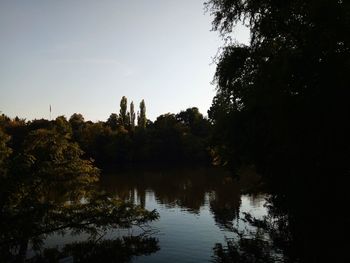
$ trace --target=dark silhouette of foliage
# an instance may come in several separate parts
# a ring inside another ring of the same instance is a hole
[[[326,192],[332,192],[335,197],[334,203],[344,204],[345,196],[341,186],[345,184],[349,175],[350,151],[350,129],[345,120],[349,119],[350,115],[349,97],[350,37],[348,33],[350,29],[350,4],[346,1],[301,1],[297,0],[283,1],[269,1],[211,0],[207,2],[207,9],[214,15],[213,29],[219,31],[227,41],[217,59],[217,68],[214,80],[217,85],[217,92],[208,115],[214,126],[213,145],[213,153],[217,161],[228,164],[234,169],[251,163],[263,177],[277,201],[273,202],[279,216],[288,216],[287,226],[292,234],[290,245],[284,252],[293,251],[294,258],[301,262],[345,262],[345,241],[339,241],[338,250],[326,243],[330,240],[345,240],[346,235],[330,231],[325,234],[319,234],[323,226],[331,225],[331,219],[323,215],[325,206],[333,206],[331,202],[320,197]],[[251,37],[249,45],[236,44],[230,41],[235,24],[242,22],[249,26]],[[346,228],[345,216],[337,212],[332,219],[337,221],[340,228]],[[311,207],[305,204],[306,199],[315,204]]]
[[[138,236],[131,236],[129,237],[125,237],[112,240],[92,241],[78,242],[66,245],[64,247],[61,252],[57,249],[45,249],[42,254],[37,256],[36,258],[31,261],[36,262],[41,262],[41,260],[47,260],[50,262],[54,262],[66,258],[74,260],[74,262],[130,262],[134,256],[149,255],[158,251],[159,249],[158,241],[154,238]]]
[[[134,108],[134,104],[132,101],[130,104],[130,127],[132,131],[135,129],[135,124],[136,116]]]
[[[0,120],[4,131],[12,138],[7,144],[16,151],[20,150],[27,135],[34,131],[41,129],[48,130],[54,130],[58,133],[64,133],[84,151],[83,158],[94,160],[97,166],[102,169],[112,169],[120,166],[163,162],[186,163],[210,163],[209,148],[208,150],[211,127],[209,121],[194,107],[176,114],[166,114],[159,116],[155,122],[146,119],[146,107],[143,99],[140,104],[141,114],[138,119],[138,125],[135,126],[135,114],[133,101],[130,105],[130,112],[127,111],[127,97],[122,97],[120,114],[112,113],[105,122],[97,122],[85,121],[83,115],[75,113],[67,120],[63,115],[53,121],[43,120],[35,120],[27,122],[19,119],[11,119],[3,115]]]
[[[106,123],[111,129],[115,131],[115,129],[116,131],[119,125],[118,122],[118,115],[116,113],[112,113],[107,120]]]
[[[210,118],[218,127],[218,132],[222,132],[224,140],[228,139],[233,145],[234,156],[240,161],[266,164],[274,158],[282,159],[297,159],[299,163],[307,161],[314,164],[321,163],[325,160],[342,160],[339,168],[345,168],[344,151],[350,149],[340,145],[349,145],[348,129],[344,125],[343,120],[347,118],[350,111],[346,100],[349,96],[347,85],[349,81],[349,36],[347,32],[350,27],[348,18],[349,4],[342,1],[289,1],[285,3],[271,1],[264,4],[253,1],[209,1],[208,6],[215,17],[213,24],[215,29],[228,37],[234,25],[243,19],[249,24],[251,32],[251,42],[249,47],[235,44],[224,47],[219,59],[215,80],[218,86],[218,91],[210,111]],[[317,155],[311,154],[318,151]]]
[[[119,117],[120,123],[122,126],[127,127],[129,120],[128,121],[127,110],[127,98],[124,96],[123,96],[120,102],[120,110]]]
[[[81,115],[83,114],[75,113],[69,118],[69,123],[70,123],[73,130],[75,131],[81,129],[81,128],[83,125],[85,121],[84,122],[84,117]]]
[[[146,128],[147,121],[146,114],[146,108],[144,100],[143,99],[140,103],[140,109],[138,117],[138,126],[141,128]]]
[[[0,129],[0,178],[2,177],[6,177],[7,171],[7,160],[10,155],[12,151],[8,146],[7,144],[10,139],[10,138],[7,134],[3,132],[1,128]]]
[[[204,137],[208,137],[210,134],[210,125],[208,120],[203,117],[203,116],[196,107],[192,107],[194,108],[189,108],[184,111],[179,112],[181,113],[176,114],[176,118],[186,126],[190,128],[191,133],[196,136]]]
[[[75,233],[89,233],[93,239],[109,228],[129,228],[133,226],[142,226],[159,217],[156,211],[150,211],[99,192],[96,183],[99,178],[99,170],[93,164],[91,160],[83,159],[84,154],[77,143],[72,140],[72,129],[70,123],[62,116],[53,121],[49,129],[41,128],[28,131],[18,150],[13,151],[8,146],[10,137],[0,130],[0,167],[1,171],[0,184],[0,218],[1,222],[0,231],[0,258],[6,262],[24,262],[29,244],[34,251],[39,251],[47,235],[69,229]],[[8,127],[13,120],[6,120]],[[19,120],[14,120],[16,124]]]

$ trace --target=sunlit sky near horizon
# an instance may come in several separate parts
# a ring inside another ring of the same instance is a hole
[[[52,117],[63,115],[70,117],[74,112],[83,114],[86,120],[106,120],[111,113],[119,112],[119,103],[122,96],[127,96],[129,104],[133,99],[136,109],[142,98],[146,101],[147,117],[152,120],[161,114],[169,112],[176,113],[189,107],[196,106],[205,116],[215,93],[215,86],[211,85],[215,69],[212,60],[222,42],[217,32],[211,32],[212,17],[204,11],[203,1],[199,0],[74,0],[47,1],[39,0],[22,1],[12,0],[0,0],[0,111],[11,117],[19,116],[27,119],[42,118],[49,118],[49,105],[52,104]],[[247,43],[249,38],[249,31],[239,27],[234,37],[240,42]]]

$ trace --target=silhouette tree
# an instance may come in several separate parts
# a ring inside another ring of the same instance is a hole
[[[128,122],[127,111],[127,98],[124,96],[123,96],[120,102],[120,112],[119,116],[120,124],[124,126],[125,127],[126,127],[129,121]]]
[[[210,130],[211,129],[209,121],[203,117],[203,116],[196,107],[191,107],[193,108],[189,108],[184,111],[182,111],[176,115],[176,118],[185,125],[190,128],[192,134],[197,136],[204,137],[209,136]]]
[[[116,113],[112,113],[107,120],[106,123],[111,129],[115,131],[116,129],[117,131],[118,125],[118,115]]]
[[[338,228],[346,228],[345,217],[336,212],[331,220],[323,215],[324,207],[333,206],[327,199],[320,203],[319,198],[326,192],[332,192],[336,198],[333,203],[346,205],[344,191],[334,190],[341,188],[349,174],[350,152],[350,127],[344,122],[350,118],[350,105],[348,101],[350,94],[349,84],[350,38],[349,1],[310,1],[292,0],[288,1],[222,0],[209,0],[206,7],[214,16],[213,26],[227,41],[217,59],[217,67],[214,79],[217,85],[217,92],[209,113],[210,119],[214,125],[215,152],[226,162],[236,169],[245,164],[253,164],[280,201],[273,204],[289,221],[284,223],[292,229],[292,246],[285,249],[292,250],[301,257],[300,262],[344,262],[345,248],[344,243],[339,244],[338,251],[327,245],[328,240],[342,240],[346,238],[344,234],[334,233],[318,234],[320,229],[336,220]],[[251,36],[249,45],[235,44],[231,39],[235,25],[242,22],[249,26]],[[306,199],[315,204],[312,208],[304,203]]]
[[[99,178],[99,170],[93,165],[92,161],[83,159],[83,153],[78,144],[72,141],[70,123],[63,117],[58,117],[51,128],[45,129],[40,128],[29,132],[26,136],[19,151],[13,153],[13,158],[9,159],[10,149],[5,148],[9,137],[0,132],[1,170],[5,161],[9,161],[6,176],[0,176],[0,215],[2,223],[0,227],[0,258],[6,262],[25,262],[29,242],[34,251],[40,251],[44,239],[50,234],[68,229],[77,232],[85,232],[91,234],[92,240],[98,236],[100,232],[110,228],[129,228],[134,225],[141,225],[151,220],[155,220],[158,216],[155,211],[147,211],[141,208],[114,198],[98,191],[96,183]]]
[[[147,119],[146,116],[146,108],[144,100],[142,100],[140,104],[140,109],[138,117],[138,125],[139,127],[144,129],[145,128],[146,128]]]
[[[73,130],[73,131],[81,129],[81,128],[83,125],[85,121],[83,115],[78,113],[75,113],[70,117],[69,122],[70,123]]]
[[[136,115],[134,109],[134,104],[132,101],[130,104],[130,124],[131,130],[134,130],[135,128],[135,121]]]
[[[80,114],[75,113],[69,118],[69,122],[71,126],[73,134],[73,137],[76,142],[81,143],[81,139],[83,135],[83,133],[82,135],[84,129],[85,123],[84,117]]]
[[[235,25],[243,21],[249,26],[251,33],[250,45],[230,44],[224,47],[218,58],[218,64],[214,80],[219,88],[208,115],[216,127],[218,144],[230,149],[227,154],[239,161],[265,164],[293,160],[302,166],[319,163],[328,164],[329,173],[333,170],[336,161],[339,174],[344,174],[347,166],[350,147],[341,147],[349,144],[349,129],[343,121],[349,117],[350,109],[347,99],[350,95],[347,85],[350,80],[348,72],[349,62],[350,38],[348,32],[350,25],[348,14],[350,10],[350,4],[345,1],[306,1],[293,0],[283,4],[276,1],[263,2],[231,0],[227,1],[212,0],[207,2],[207,7],[214,16],[213,28],[229,39]]]

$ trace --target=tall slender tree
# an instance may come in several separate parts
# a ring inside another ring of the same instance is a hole
[[[142,100],[140,104],[140,112],[138,116],[138,126],[142,128],[145,128],[146,126],[147,121],[146,114],[146,108],[144,100]]]
[[[124,96],[123,96],[120,102],[120,112],[119,116],[120,124],[124,126],[128,125],[127,124],[127,98]]]
[[[130,104],[130,127],[133,131],[135,127],[135,121],[136,115],[134,109],[134,104],[132,101]]]

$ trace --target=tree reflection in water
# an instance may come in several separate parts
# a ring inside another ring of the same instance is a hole
[[[266,200],[262,200],[259,189],[252,189],[251,185],[259,186],[259,178],[249,166],[241,175],[240,179],[234,179],[230,173],[217,169],[211,169],[205,168],[192,170],[187,168],[183,172],[179,169],[171,170],[167,169],[149,172],[143,171],[129,171],[119,175],[104,176],[103,185],[116,196],[139,203],[145,206],[145,192],[152,191],[158,203],[162,204],[169,208],[177,207],[195,214],[199,214],[202,207],[207,205],[217,226],[226,233],[231,231],[233,238],[228,238],[226,243],[217,243],[214,247],[213,262],[295,262],[291,244],[292,235],[289,225],[289,219],[275,198],[281,195],[272,195]],[[242,202],[242,195],[248,193],[252,194],[247,200],[251,201],[250,207],[260,207],[262,202],[266,203],[268,214],[261,217],[255,218],[249,213],[241,210]]]
[[[37,254],[30,260],[35,263],[37,259],[42,259],[49,255],[52,250],[42,249],[45,240],[50,234],[57,233],[64,235],[68,229],[72,235],[77,235],[83,233],[89,234],[89,241],[73,244],[66,245],[61,253],[58,249],[55,254],[60,257],[66,255],[73,255],[75,260],[78,260],[84,256],[84,262],[103,254],[109,254],[113,258],[117,258],[122,262],[132,256],[158,251],[157,240],[148,236],[147,222],[156,219],[157,215],[155,211],[148,212],[138,206],[115,199],[100,193],[94,193],[94,195],[81,201],[69,201],[59,204],[51,202],[45,203],[33,203],[25,210],[8,209],[7,211],[2,210],[1,221],[2,221],[0,247],[1,258],[7,262],[22,262],[26,260],[26,253],[29,248]],[[110,228],[129,228],[135,226],[143,227],[145,235],[125,237],[121,239],[109,240],[102,239],[104,235]],[[94,247],[93,251],[88,248]]]
[[[5,262],[18,261],[25,261],[28,245],[37,254],[31,261],[42,259],[48,256],[52,257],[53,250],[42,250],[42,246],[47,236],[53,233],[58,233],[65,234],[65,231],[70,230],[72,234],[89,233],[89,241],[85,242],[67,245],[64,247],[63,252],[56,251],[55,255],[60,257],[66,255],[73,255],[75,260],[84,259],[84,262],[97,257],[110,255],[112,259],[118,258],[122,262],[130,258],[134,255],[155,252],[158,248],[156,239],[141,236],[112,240],[104,240],[101,238],[108,229],[115,228],[129,228],[133,226],[137,226],[147,228],[147,222],[157,218],[157,213],[154,211],[149,212],[138,206],[112,198],[105,194],[94,191],[85,192],[83,199],[76,200],[62,201],[44,200],[44,196],[39,200],[34,200],[33,196],[27,197],[30,200],[22,200],[21,208],[10,206],[3,208],[1,215],[1,232],[0,249],[1,257]],[[24,207],[27,202],[28,206]],[[93,250],[89,249],[94,246]]]
[[[260,178],[250,166],[240,172],[242,175],[241,179],[233,178],[231,172],[217,167],[179,167],[170,169],[166,166],[163,170],[159,168],[146,170],[129,170],[119,174],[106,175],[102,180],[103,188],[112,193],[119,198],[135,202],[145,206],[145,194],[148,190],[153,192],[158,203],[163,205],[167,208],[173,208],[178,207],[190,213],[199,214],[202,207],[208,206],[209,211],[212,213],[216,225],[223,231],[234,231],[236,222],[241,221],[240,217],[240,210],[242,202],[242,195],[247,193],[258,194],[262,190],[259,184]],[[254,203],[254,198],[250,197],[249,200]],[[253,192],[252,185],[256,186]]]
[[[132,256],[141,253],[151,253],[158,249],[156,239],[150,239],[145,236],[111,240],[104,240],[103,235],[109,228],[130,228],[134,226],[147,227],[147,222],[158,219],[157,211],[147,211],[141,207],[112,197],[105,193],[98,190],[96,182],[99,178],[99,172],[90,161],[81,159],[83,153],[76,144],[71,142],[69,133],[66,129],[64,121],[58,118],[54,129],[38,129],[29,134],[20,150],[14,152],[10,160],[4,159],[1,164],[0,189],[0,256],[1,262],[45,261],[46,256],[56,256],[56,260],[62,256],[71,254],[78,259],[84,257],[84,261],[94,258],[105,253],[126,260]],[[63,251],[43,249],[44,241],[50,234],[57,233],[64,234],[68,230],[73,234],[88,233],[89,241],[65,246]],[[28,258],[27,254],[28,250],[32,250],[35,254]],[[112,253],[116,249],[120,252]]]
[[[86,195],[83,200],[68,201],[60,203],[56,203],[51,200],[43,203],[41,200],[35,203],[32,200],[30,204],[26,209],[23,207],[19,210],[12,207],[2,211],[1,220],[2,221],[0,247],[1,258],[7,262],[15,261],[18,262],[26,260],[26,253],[29,248],[35,252],[35,256],[29,261],[34,262],[42,260],[48,260],[53,263],[53,256],[56,260],[65,256],[72,255],[75,261],[94,262],[94,259],[103,256],[112,260],[117,259],[121,262],[127,261],[133,256],[152,253],[158,250],[157,240],[146,235],[132,236],[109,240],[102,239],[104,235],[110,228],[129,228],[135,226],[141,227],[146,231],[142,234],[148,234],[147,222],[156,219],[157,215],[155,211],[148,212],[138,206],[115,199],[111,198],[107,195],[96,192],[92,193],[90,191],[89,196]],[[64,247],[62,251],[55,249],[42,249],[46,237],[54,233],[65,234],[68,229],[72,235],[84,233],[89,233],[89,241],[77,243],[69,244]]]
[[[78,242],[66,245],[60,251],[56,248],[44,249],[42,254],[38,255],[30,261],[32,262],[56,262],[61,258],[71,259],[75,262],[129,262],[134,256],[147,255],[154,253],[159,250],[158,242],[157,238],[137,236],[129,236],[110,240],[104,240],[97,242],[93,240],[82,242]]]
[[[210,211],[213,213],[216,224],[222,229],[231,229],[233,222],[238,216],[241,203],[241,196],[242,184],[236,180],[232,179],[231,173],[223,169],[203,167],[193,167],[192,169],[188,167],[179,167],[170,169],[166,166],[165,169],[131,170],[126,171],[117,175],[107,175],[102,179],[103,188],[117,197],[121,199],[138,203],[145,208],[145,193],[150,190],[154,191],[156,202],[162,204],[167,208],[179,207],[187,212],[195,214],[199,214],[201,208],[208,202]]]
[[[255,218],[249,213],[243,213],[244,215],[241,221],[247,226],[243,230],[233,227],[232,230],[237,236],[236,238],[228,238],[225,244],[217,243],[212,250],[214,250],[213,261],[222,263],[233,262],[251,263],[252,262],[266,263],[281,262],[298,262],[291,258],[288,252],[288,248],[290,248],[291,236],[290,230],[288,228],[288,222],[286,217],[275,218],[269,214],[260,219]]]

